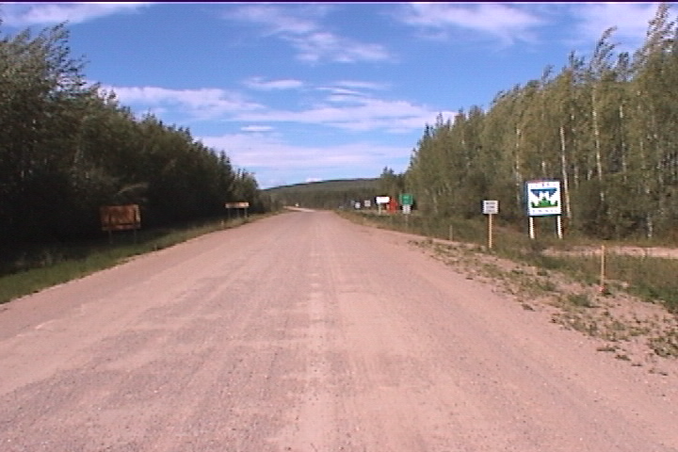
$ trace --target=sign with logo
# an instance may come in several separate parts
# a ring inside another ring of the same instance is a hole
[[[483,203],[483,214],[498,214],[499,212],[499,201],[497,200],[484,200]]]
[[[376,203],[379,204],[388,204],[390,200],[390,197],[388,196],[377,196],[376,199]]]
[[[553,180],[547,181],[532,181],[526,183],[527,193],[528,215],[533,216],[561,215],[561,192],[560,181]]]

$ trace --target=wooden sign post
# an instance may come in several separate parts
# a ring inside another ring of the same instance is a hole
[[[140,228],[141,224],[140,211],[138,204],[128,205],[106,206],[100,207],[100,214],[102,230],[109,232],[109,242],[112,243],[112,231],[117,230],[134,230],[134,240],[136,244],[137,239],[136,230]]]
[[[493,244],[493,216],[499,212],[499,200],[483,200],[483,214],[488,215],[488,248],[492,250]]]

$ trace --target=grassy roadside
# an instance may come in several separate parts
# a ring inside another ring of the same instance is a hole
[[[424,239],[412,241],[436,258],[466,274],[468,279],[481,279],[502,287],[504,292],[519,302],[524,309],[533,310],[546,306],[553,310],[551,321],[584,334],[601,339],[607,343],[599,351],[614,352],[618,359],[633,360],[632,365],[646,365],[649,356],[669,358],[678,358],[678,260],[645,255],[635,256],[616,254],[607,254],[605,290],[600,287],[600,244],[574,237],[559,240],[555,237],[532,241],[526,235],[508,229],[496,228],[493,249],[487,249],[487,226],[481,221],[457,219],[449,221],[427,222],[424,218],[412,216],[406,222],[403,216],[378,215],[344,211],[338,213],[343,217],[361,224],[420,235]],[[570,252],[580,246],[590,247],[591,251],[586,254]],[[614,243],[618,246],[630,244]],[[453,236],[450,242],[450,230]]]
[[[15,252],[9,257],[5,257],[0,264],[0,304],[41,290],[46,288],[88,275],[95,272],[118,265],[131,257],[167,248],[205,234],[235,227],[273,214],[251,215],[246,219],[240,218],[227,221],[218,219],[182,227],[137,231],[136,242],[133,234],[130,230],[113,234],[113,244],[109,243],[108,237],[104,236],[96,242],[78,243],[44,246],[36,246],[19,252]]]
[[[564,241],[553,237],[548,237],[532,240],[524,234],[505,228],[496,228],[494,234],[494,245],[491,251],[487,249],[487,226],[480,221],[458,219],[446,220],[430,220],[413,215],[406,219],[404,215],[380,215],[351,212],[340,212],[344,217],[376,226],[429,237],[476,245],[479,251],[522,262],[547,270],[556,270],[567,274],[584,284],[592,286],[600,284],[600,242],[596,243],[590,240],[577,237],[565,237]],[[663,258],[650,255],[634,256],[611,253],[607,253],[605,265],[605,282],[608,290],[625,291],[648,301],[664,304],[669,311],[678,314],[678,259]],[[568,251],[581,246],[591,247],[593,251],[583,254],[568,253]],[[634,243],[615,243],[614,245],[639,246]]]

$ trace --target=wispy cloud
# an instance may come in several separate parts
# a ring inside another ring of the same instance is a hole
[[[82,3],[12,3],[0,4],[0,16],[5,24],[15,27],[37,25],[50,25],[68,21],[71,24],[84,22],[113,14],[135,12],[141,8],[150,6],[152,3],[143,2],[133,3],[102,2]]]
[[[575,4],[571,5],[571,13],[575,19],[577,24],[574,29],[575,40],[579,43],[595,43],[605,30],[613,26],[617,27],[615,34],[615,40],[627,48],[636,48],[642,45],[649,22],[655,15],[659,3],[618,3],[597,3]]]
[[[302,7],[290,5],[281,6],[273,5],[247,5],[230,12],[225,18],[239,21],[261,27],[266,35],[275,37],[291,44],[297,50],[297,60],[313,63],[326,62],[353,63],[363,61],[381,61],[393,59],[383,45],[366,43],[350,39],[324,29],[321,22],[323,16],[329,13],[333,8],[322,5],[310,5]]]
[[[536,14],[520,6],[494,3],[484,3],[469,5],[458,5],[446,3],[413,3],[404,7],[404,12],[399,19],[406,24],[416,27],[427,33],[434,33],[436,37],[448,37],[448,33],[461,30],[477,32],[483,35],[498,39],[505,45],[513,44],[519,41],[531,42],[536,40],[535,28],[543,25],[543,19]]]
[[[246,86],[252,89],[266,91],[296,89],[303,87],[303,82],[298,80],[293,79],[265,80],[260,77],[254,77],[245,81]]]
[[[362,61],[381,61],[391,59],[388,53],[381,45],[362,43],[338,36],[332,33],[326,32],[316,32],[301,36],[288,36],[284,38],[292,43],[299,52],[297,56],[299,60],[314,63],[326,60],[343,63],[352,63]]]
[[[301,175],[298,179],[303,180],[307,178],[322,178],[333,170],[339,167],[348,173],[363,173],[372,177],[382,169],[385,163],[397,159],[404,160],[409,157],[411,149],[405,146],[386,146],[371,142],[359,142],[329,146],[298,146],[288,143],[275,135],[231,134],[219,136],[204,136],[199,139],[206,145],[212,148],[225,151],[235,165],[256,172],[261,170],[273,175],[279,170],[287,172],[292,171]],[[276,185],[285,181],[260,181],[263,187]]]
[[[343,87],[359,89],[374,90],[384,90],[389,88],[389,85],[382,83],[368,82],[364,81],[352,80],[345,80],[336,82],[336,86]]]
[[[210,88],[177,90],[155,87],[119,87],[103,86],[102,91],[113,91],[123,104],[134,106],[155,107],[163,107],[167,112],[173,107],[185,112],[189,116],[199,119],[217,119],[226,114],[234,114],[246,111],[251,111],[262,109],[262,105],[245,100],[238,94],[219,89]]]
[[[245,132],[256,133],[260,133],[269,132],[274,130],[274,128],[270,126],[256,125],[248,125],[250,126],[245,126],[240,129],[241,131]]]
[[[437,112],[422,106],[416,105],[406,101],[381,100],[372,98],[344,97],[331,96],[332,103],[320,104],[308,109],[299,111],[285,110],[264,110],[240,113],[234,119],[251,122],[291,122],[320,125],[358,132],[374,130],[382,130],[390,132],[400,132],[416,130],[422,130],[426,124],[434,123],[436,115],[440,113],[447,117],[453,116],[453,112]],[[344,101],[342,105],[336,105],[339,101]]]
[[[265,131],[260,127],[269,127],[273,123],[293,123],[323,126],[355,132],[363,132],[377,130],[392,133],[400,133],[422,130],[426,124],[433,124],[437,115],[441,113],[446,117],[453,117],[455,113],[435,111],[429,107],[402,100],[380,99],[363,91],[337,87],[319,88],[330,92],[309,106],[297,109],[275,109],[248,99],[238,93],[212,88],[176,90],[158,87],[117,87],[103,86],[101,91],[113,91],[122,104],[131,106],[138,111],[159,111],[184,117],[188,120],[219,120],[251,124],[243,127],[258,127],[260,132]],[[359,81],[348,84],[359,85]]]

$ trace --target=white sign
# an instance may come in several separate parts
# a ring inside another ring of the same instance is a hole
[[[386,196],[377,196],[376,199],[376,203],[379,204],[388,204],[390,200],[390,197]]]
[[[498,214],[499,212],[499,201],[497,200],[484,200],[483,203],[483,214]]]
[[[562,211],[561,206],[561,196],[560,181],[534,181],[526,183],[527,189],[528,216],[535,216],[560,215]]]
[[[371,200],[364,200],[364,207],[369,208],[371,207]]]
[[[404,205],[402,206],[403,214],[410,214],[411,212],[411,205]]]

